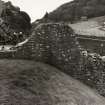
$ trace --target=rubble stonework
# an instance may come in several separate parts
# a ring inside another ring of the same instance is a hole
[[[65,70],[69,70],[71,74],[72,69],[73,70],[76,70],[78,65],[78,63],[80,59],[80,53],[77,42],[76,41],[75,34],[74,36],[73,31],[69,26],[62,24],[45,24],[38,26],[38,28],[33,31],[32,36],[32,37],[29,41],[25,46],[22,47],[25,47],[21,49],[23,52],[23,49],[27,49],[26,50],[23,55],[27,55],[23,57],[27,58],[28,57],[37,61],[45,62],[55,66],[58,68],[61,68]]]
[[[105,95],[105,85],[104,87],[105,81],[104,82],[105,74],[105,64],[102,60],[97,57],[88,56],[86,57],[81,55],[81,49],[77,40],[74,34],[72,29],[66,25],[62,24],[41,24],[33,31],[31,37],[30,37],[28,42],[22,46],[18,48],[17,52],[12,53],[8,53],[9,54],[5,56],[3,55],[7,54],[2,53],[1,57],[7,58],[8,55],[11,56],[8,58],[21,59],[28,59],[43,62],[47,63],[54,66],[58,68],[64,72],[77,79],[83,82],[89,86],[97,90],[101,95]]]
[[[104,64],[101,59],[96,58],[96,62],[92,57],[85,57],[81,55],[80,47],[76,38],[74,34],[73,35],[73,30],[66,25],[62,24],[43,24],[39,26],[33,31],[33,32],[31,37],[28,43],[25,44],[16,55],[20,56],[20,58],[31,59],[38,61],[44,62],[52,65],[58,68],[59,68],[66,73],[81,81],[95,89],[97,89],[101,95],[105,95],[105,88],[104,84],[105,84],[104,80],[105,68]]]

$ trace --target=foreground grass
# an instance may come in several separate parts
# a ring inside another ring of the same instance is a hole
[[[0,60],[0,105],[104,105],[105,103],[105,99],[90,89],[79,82],[73,79],[65,74],[54,68],[46,64],[31,61],[19,60],[9,60],[3,59],[5,60]]]

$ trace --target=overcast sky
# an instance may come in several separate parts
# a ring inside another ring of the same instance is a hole
[[[35,20],[40,18],[43,17],[47,10],[47,12],[50,12],[52,11],[64,3],[71,1],[72,0],[2,0],[5,1],[11,1],[15,6],[19,6],[21,10],[26,11],[30,16],[32,20],[32,21],[36,21]]]

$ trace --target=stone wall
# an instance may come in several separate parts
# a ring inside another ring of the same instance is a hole
[[[105,85],[104,87],[105,81],[104,82],[105,74],[105,64],[99,59],[97,57],[95,61],[94,58],[90,57],[82,57],[80,49],[81,49],[75,36],[73,33],[73,30],[66,25],[62,24],[43,24],[39,26],[34,30],[30,39],[17,53],[18,58],[28,59],[32,59],[36,61],[39,61],[47,63],[54,66],[58,68],[64,72],[79,80],[83,82],[89,86],[97,90],[101,95],[105,95]]]
[[[73,35],[73,30],[66,25],[62,24],[43,24],[39,26],[38,27],[38,28],[34,30],[30,39],[28,43],[23,46],[16,54],[20,59],[21,57],[27,59],[34,59],[34,60],[43,62],[48,63],[57,67],[57,68],[61,68],[65,70],[66,70],[71,73],[72,70],[75,70],[78,64],[78,62],[80,58],[80,53],[77,41],[76,40],[74,33]]]
[[[86,57],[81,55],[81,49],[77,40],[74,34],[72,29],[66,25],[62,24],[41,24],[33,31],[32,35],[27,43],[23,45],[24,46],[18,48],[17,52],[11,53],[13,54],[8,53],[9,55],[8,59],[9,58],[20,59],[28,59],[43,62],[47,63],[54,66],[55,67],[59,68],[59,69],[73,77],[81,81],[91,87],[97,90],[101,95],[105,95],[105,73],[105,65],[97,56],[95,59],[91,57]],[[4,55],[6,54],[2,54],[2,58]]]
[[[105,43],[104,39],[102,40],[97,40],[98,38],[96,40],[92,39],[94,40],[90,39],[83,39],[82,38],[78,39],[79,42],[82,47],[89,51],[97,53],[101,55],[105,56]]]

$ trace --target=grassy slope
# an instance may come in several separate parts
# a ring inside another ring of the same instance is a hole
[[[8,60],[4,59],[6,60],[0,60],[0,105],[4,103],[6,104],[4,105],[104,105],[105,101],[103,98],[93,91],[79,82],[73,79],[65,74],[54,68],[48,65],[31,61],[15,60]]]
[[[71,26],[74,30],[75,32],[81,35],[86,35],[95,36],[100,37],[98,36],[105,37],[105,31],[99,29],[102,27],[102,26],[105,20],[105,16],[100,17],[94,18],[93,18],[86,21],[81,21],[77,23],[71,24],[68,25]]]

